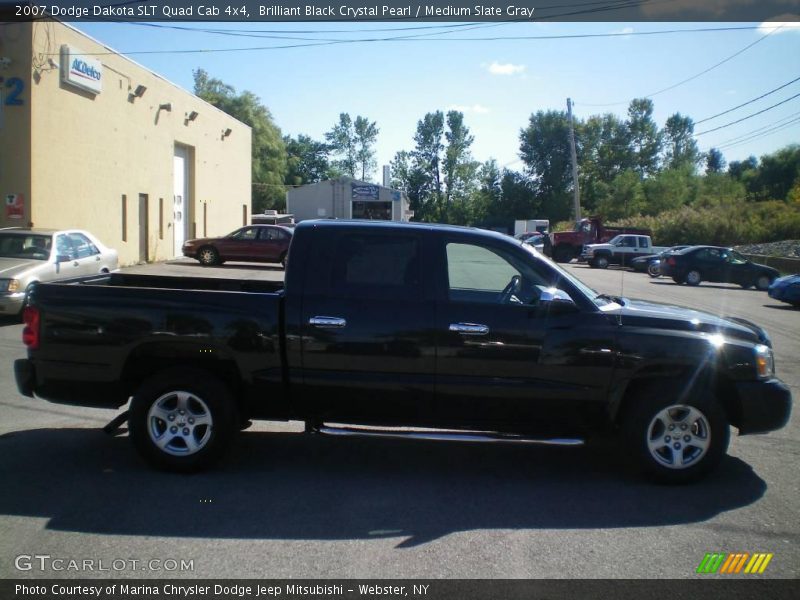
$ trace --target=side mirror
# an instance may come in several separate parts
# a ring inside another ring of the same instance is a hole
[[[579,310],[577,306],[570,296],[565,292],[557,288],[548,288],[541,292],[539,299],[539,305],[549,311],[557,310],[559,312],[576,312]]]

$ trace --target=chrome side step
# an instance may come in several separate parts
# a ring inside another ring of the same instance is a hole
[[[321,425],[317,427],[307,428],[308,431],[325,435],[389,438],[399,438],[423,440],[493,443],[515,443],[538,444],[566,446],[579,446],[584,444],[584,440],[577,438],[537,438],[519,435],[494,432],[465,432],[415,429],[411,430],[364,428],[336,427]]]

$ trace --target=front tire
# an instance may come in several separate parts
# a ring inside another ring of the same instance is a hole
[[[660,269],[660,265],[650,262],[647,267],[647,271],[648,275],[652,278],[658,278],[661,276]]]
[[[767,291],[772,282],[772,280],[769,276],[765,275],[761,275],[756,279],[755,284],[756,289],[760,291]]]
[[[695,400],[680,399],[680,393],[674,397],[656,396],[640,396],[632,400],[636,403],[624,425],[624,434],[627,447],[641,469],[649,476],[662,483],[686,483],[700,479],[716,468],[726,453],[729,444],[730,430],[724,411],[713,396]]]
[[[157,374],[144,382],[134,396],[131,403],[129,425],[132,443],[141,456],[152,466],[159,469],[180,472],[190,472],[202,469],[221,457],[227,449],[237,428],[234,402],[229,390],[220,380],[195,369],[171,369]]]
[[[609,265],[609,261],[608,257],[604,256],[598,256],[593,259],[594,264],[592,266],[602,269],[607,269]]]
[[[207,246],[200,249],[197,254],[197,259],[202,265],[207,266],[212,266],[217,264],[220,262],[219,258],[219,254],[217,250],[211,246]]]

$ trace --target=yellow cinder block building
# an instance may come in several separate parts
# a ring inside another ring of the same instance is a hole
[[[181,242],[192,237],[221,235],[249,222],[251,199],[251,128],[185,90],[68,25],[48,20],[30,23],[4,24],[0,29],[0,196],[3,200],[0,227],[82,228],[91,231],[107,246],[118,249],[121,265],[180,257]]]

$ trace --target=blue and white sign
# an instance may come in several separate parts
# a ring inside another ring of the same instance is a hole
[[[66,84],[74,86],[94,94],[99,94],[102,90],[102,63],[94,57],[82,54],[76,49],[68,45],[61,45],[61,80]]]
[[[352,199],[357,200],[379,200],[379,186],[366,184],[354,184],[352,186]]]

